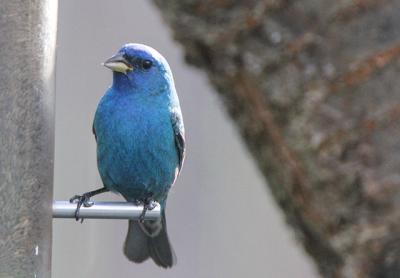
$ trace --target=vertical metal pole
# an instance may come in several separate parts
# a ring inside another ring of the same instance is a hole
[[[57,8],[57,0],[0,0],[0,277],[51,277],[52,209],[54,137],[54,72]]]

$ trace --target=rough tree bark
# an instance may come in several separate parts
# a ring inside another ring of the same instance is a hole
[[[288,0],[242,1],[225,0],[203,1],[154,1],[174,31],[175,37],[184,47],[188,62],[203,69],[218,92],[263,173],[276,200],[284,211],[288,222],[324,277],[398,277],[400,272],[400,130],[398,122],[400,115],[400,2],[387,0],[349,0],[345,1],[315,0],[292,1]]]

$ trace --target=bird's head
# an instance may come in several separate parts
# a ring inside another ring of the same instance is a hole
[[[154,93],[156,94],[166,89],[168,90],[168,86],[173,86],[173,77],[169,65],[163,56],[154,49],[146,45],[130,43],[125,45],[113,56],[103,63],[104,66],[110,69],[114,72],[114,76],[113,87],[118,89],[129,90],[135,89],[143,92]]]

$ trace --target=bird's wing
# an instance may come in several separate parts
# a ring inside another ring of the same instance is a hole
[[[92,127],[92,131],[95,137],[96,143],[97,141],[97,137],[94,125],[94,123],[93,121]]]
[[[181,169],[184,161],[185,155],[185,134],[182,116],[180,109],[173,109],[171,115],[171,119],[174,132],[175,136],[175,142],[178,153],[179,159],[179,170]]]

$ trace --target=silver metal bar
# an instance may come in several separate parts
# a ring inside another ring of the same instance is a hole
[[[86,219],[123,219],[138,220],[143,210],[143,206],[137,206],[132,203],[126,202],[96,202],[90,207],[86,207],[82,206],[79,213],[79,217]],[[77,205],[68,201],[53,201],[53,218],[75,218],[75,213]],[[159,218],[161,213],[159,203],[155,208],[147,211],[145,215],[144,220],[155,220]]]

